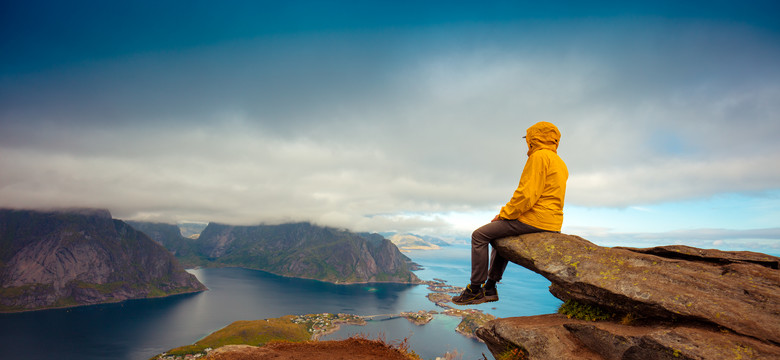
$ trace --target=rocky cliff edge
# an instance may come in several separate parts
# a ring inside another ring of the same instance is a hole
[[[559,314],[497,319],[478,329],[477,333],[496,357],[510,355],[520,359],[776,359],[780,357],[780,258],[753,252],[731,252],[701,249],[684,246],[667,246],[643,249],[598,246],[577,236],[554,233],[537,233],[501,239],[495,242],[497,252],[511,261],[542,275],[551,282],[550,291],[554,296],[575,306],[600,313],[601,321],[586,321]]]

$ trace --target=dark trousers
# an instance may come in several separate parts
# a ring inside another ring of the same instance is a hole
[[[494,240],[506,237],[545,231],[523,223],[517,220],[499,220],[487,224],[475,230],[472,234],[472,248],[471,261],[472,265],[471,284],[480,284],[485,282],[489,278],[496,282],[500,281],[508,263],[508,261],[497,253],[494,246],[488,257],[488,246]]]

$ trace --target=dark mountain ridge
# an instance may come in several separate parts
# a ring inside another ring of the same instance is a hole
[[[262,270],[279,275],[320,280],[337,283],[382,282],[416,283],[420,281],[411,271],[411,260],[402,254],[394,244],[378,234],[358,233],[306,223],[292,223],[277,225],[237,226],[215,223],[210,223],[201,233],[198,239],[187,239],[169,229],[175,225],[129,222],[167,247],[185,266],[201,266],[210,267],[231,266]]]
[[[196,244],[192,239],[184,237],[179,227],[173,224],[133,221],[124,221],[137,230],[142,232],[171,252],[179,261],[184,267],[194,267],[200,265],[194,254],[196,248]]]
[[[122,221],[113,219],[107,210],[95,209],[68,209],[44,211],[0,209],[0,312],[20,311],[94,304],[140,298],[158,297],[184,293],[202,291],[206,289],[194,276],[184,271],[175,258],[164,248]]]

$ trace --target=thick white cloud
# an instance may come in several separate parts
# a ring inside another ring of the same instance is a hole
[[[701,228],[650,233],[633,232],[629,233],[616,232],[601,228],[578,227],[569,229],[573,232],[601,246],[651,247],[670,244],[675,245],[684,245],[705,248],[712,248],[731,251],[749,249],[780,256],[780,228],[769,228],[742,230],[715,228]]]
[[[774,189],[780,184],[780,143],[775,139],[780,132],[780,48],[775,38],[753,29],[715,24],[693,24],[644,21],[639,25],[609,21],[550,25],[421,29],[397,33],[331,34],[273,39],[256,39],[178,52],[145,54],[89,66],[7,78],[0,80],[0,206],[27,207],[72,206],[106,206],[118,217],[166,221],[189,220],[249,223],[307,220],[360,230],[441,231],[453,226],[443,214],[494,211],[511,196],[527,156],[522,134],[536,120],[557,123],[563,134],[560,152],[571,170],[567,205],[621,207]]]

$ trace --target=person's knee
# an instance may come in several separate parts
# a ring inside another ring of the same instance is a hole
[[[486,237],[484,233],[479,230],[481,229],[477,229],[472,233],[471,242],[473,246],[479,245],[483,245],[488,244],[490,240]]]

